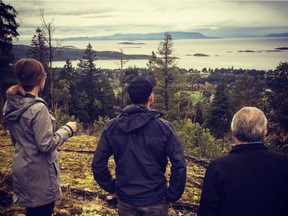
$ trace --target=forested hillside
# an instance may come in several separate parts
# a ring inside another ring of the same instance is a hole
[[[84,54],[84,49],[79,49],[75,47],[71,46],[63,46],[56,49],[55,50],[55,56],[54,60],[57,61],[65,61],[66,59],[73,60],[77,60],[81,59]],[[106,51],[96,51],[96,53],[97,59],[101,60],[114,59],[119,59],[123,58],[128,59],[148,59],[148,55],[130,55],[124,54],[120,52]],[[31,46],[25,45],[14,45],[12,51],[15,56],[16,59],[19,59],[27,57],[31,51]]]

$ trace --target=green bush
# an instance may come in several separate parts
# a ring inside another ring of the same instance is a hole
[[[194,123],[189,119],[187,120],[182,120],[173,122],[181,141],[184,148],[185,154],[188,156],[192,156],[209,159],[213,159],[221,155],[221,150],[220,143],[217,141],[215,139],[210,133],[208,129],[205,129],[201,127],[198,123]]]
[[[96,135],[100,136],[104,128],[106,123],[110,121],[110,118],[106,117],[98,117],[100,118],[96,121],[94,121],[93,125],[93,129]]]
[[[74,116],[73,115],[71,116],[63,112],[59,109],[57,110],[56,111],[55,117],[56,119],[57,128],[59,128],[64,125],[66,125],[66,123],[70,121],[77,122],[77,129],[76,133],[78,134],[82,134],[84,131],[83,126],[79,119],[78,119]]]

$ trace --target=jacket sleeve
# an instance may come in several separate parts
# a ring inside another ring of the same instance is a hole
[[[34,118],[32,122],[32,125],[35,138],[39,151],[44,152],[51,152],[58,148],[60,145],[64,143],[67,139],[73,135],[73,133],[69,127],[67,126],[63,126],[58,130],[54,133],[53,126],[51,116],[46,106],[44,105],[40,105],[42,106],[39,111],[39,112],[36,113]],[[42,103],[38,103],[38,105],[40,104]]]
[[[108,141],[107,136],[105,130],[102,133],[95,152],[94,155],[92,163],[92,167],[93,175],[95,180],[100,186],[102,188],[106,191],[110,193],[114,193],[115,192],[116,184],[116,179],[113,178],[109,170],[108,165],[108,161],[111,155],[112,155],[112,151]]]
[[[171,168],[171,174],[169,182],[169,186],[166,192],[166,200],[174,202],[178,200],[182,195],[184,191],[186,180],[186,163],[184,154],[182,146],[176,133],[176,132],[172,126],[172,131],[169,136],[166,151],[172,165]]]
[[[219,173],[212,162],[207,169],[205,174],[200,203],[198,211],[198,216],[220,216],[219,211],[221,198],[220,179]]]

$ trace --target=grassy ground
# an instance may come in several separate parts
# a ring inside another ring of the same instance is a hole
[[[117,215],[117,207],[108,203],[103,199],[107,193],[100,188],[94,180],[91,169],[91,165],[93,154],[97,144],[98,139],[96,137],[83,135],[73,137],[63,144],[59,150],[59,161],[61,172],[61,185],[63,189],[62,199],[56,202],[56,207],[54,211],[54,216],[62,216],[79,215],[84,216],[88,215],[99,216]],[[12,190],[11,179],[9,176],[11,173],[11,165],[14,149],[8,135],[4,136],[0,136],[0,174],[0,215],[24,215],[25,213],[24,209],[16,205],[12,204]],[[185,191],[178,203],[189,205],[198,204],[199,202],[201,190],[198,186],[201,184],[205,169],[202,167],[187,161],[188,166],[187,175],[187,181]],[[180,215],[196,215],[192,212],[184,208],[180,210],[172,209],[169,210],[169,215],[173,216]],[[114,161],[110,158],[109,166],[113,172],[115,166]],[[167,178],[169,175],[169,166],[167,172]]]

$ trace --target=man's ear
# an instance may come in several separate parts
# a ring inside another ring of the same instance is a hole
[[[151,104],[152,103],[154,102],[154,93],[152,92],[149,97],[148,100]]]
[[[264,141],[266,137],[268,131],[267,128],[266,128],[262,138],[262,141]]]
[[[236,138],[236,135],[235,134],[232,130],[232,140],[234,140],[234,142],[239,143],[241,142]]]

